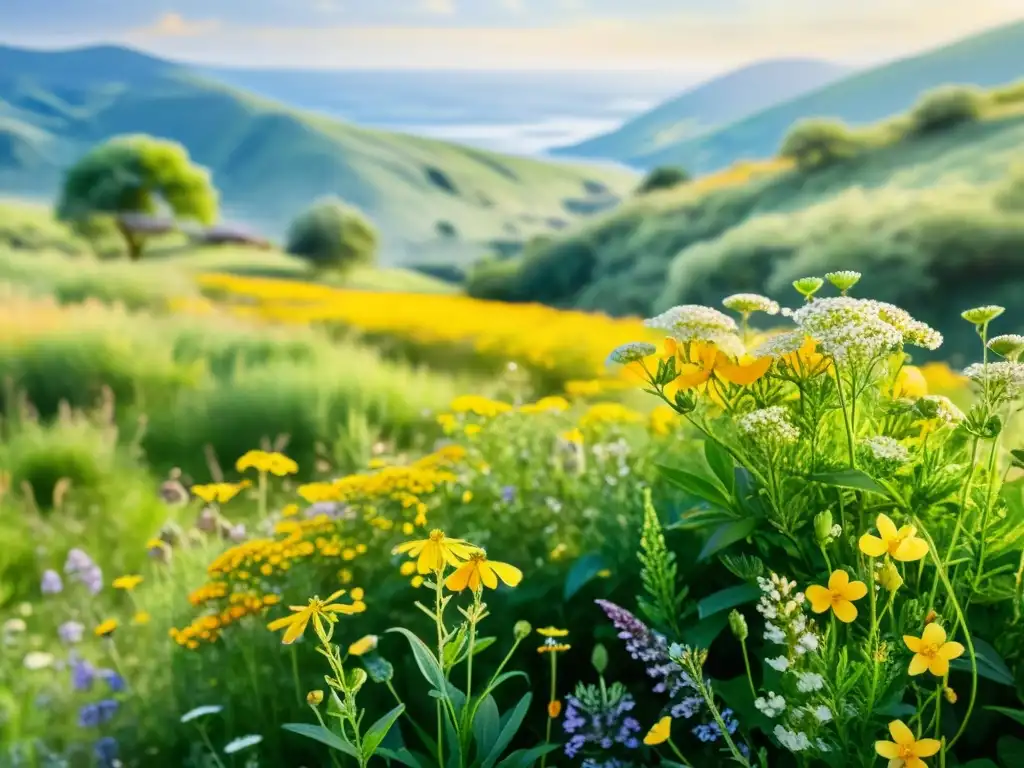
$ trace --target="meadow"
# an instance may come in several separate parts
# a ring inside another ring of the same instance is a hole
[[[450,765],[469,766],[791,765],[870,766],[882,759],[1011,768],[1020,755],[1021,507],[1016,416],[1023,342],[991,306],[967,314],[981,364],[962,373],[942,363],[907,366],[903,349],[937,347],[937,333],[897,309],[861,298],[854,272],[798,283],[786,313],[764,296],[732,296],[724,310],[685,306],[649,321],[471,299],[414,272],[365,270],[333,282],[312,282],[304,266],[286,255],[158,244],[140,264],[96,258],[38,209],[6,206],[7,244],[0,247],[1,306],[0,573],[0,764],[16,766]]]

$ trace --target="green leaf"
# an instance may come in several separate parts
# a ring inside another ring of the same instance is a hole
[[[426,680],[439,692],[446,690],[445,677],[438,662],[423,641],[406,628],[398,627],[387,630],[387,632],[395,632],[403,634],[409,640],[417,666]]]
[[[501,730],[495,743],[481,764],[481,768],[493,768],[518,731],[529,709],[532,699],[532,693],[527,692],[513,709],[503,719]]]
[[[977,662],[977,669],[978,675],[1003,685],[1013,687],[1015,683],[1014,676],[996,650],[984,640],[971,636]],[[959,671],[971,672],[970,660],[965,655],[949,663],[950,667]]]
[[[539,758],[559,748],[559,744],[545,744],[529,749],[515,751],[499,764],[497,768],[532,768]]]
[[[728,493],[732,493],[735,486],[735,466],[733,457],[718,441],[708,439],[704,441],[704,453],[706,461],[717,479]]]
[[[694,508],[682,513],[679,520],[665,526],[665,530],[695,530],[721,524],[735,521],[737,516],[719,508],[708,509],[702,508]]]
[[[698,606],[698,618],[704,619],[711,615],[757,600],[761,596],[761,591],[756,585],[746,584],[739,584],[719,591],[699,601]]]
[[[385,759],[405,765],[409,768],[424,768],[424,763],[420,757],[418,757],[406,749],[393,750],[382,748],[378,748],[377,755]]]
[[[809,480],[832,486],[871,492],[887,496],[887,490],[866,473],[860,470],[850,468],[833,472],[823,473],[810,476]]]
[[[529,681],[529,678],[527,674],[518,670],[505,672],[495,678],[490,682],[482,695],[486,696],[494,691],[503,683],[515,677],[520,676]]]
[[[501,731],[500,714],[497,704],[492,696],[488,695],[481,700],[474,714],[472,724],[473,736],[476,743],[476,753],[478,758],[488,755],[496,743]]]
[[[1000,768],[997,764],[991,760],[986,758],[979,758],[968,762],[961,765],[960,768]]]
[[[698,556],[698,561],[705,561],[715,554],[733,544],[750,536],[758,526],[760,521],[756,518],[746,518],[729,522],[719,526],[708,539]]]
[[[372,724],[363,737],[362,746],[362,752],[365,760],[373,756],[396,721],[405,711],[405,704],[400,704]]]
[[[703,619],[694,626],[682,632],[684,642],[692,647],[708,648],[728,624],[728,614],[720,612]]]
[[[681,469],[659,465],[658,468],[669,482],[690,494],[717,506],[729,509],[731,505],[730,501],[724,489],[714,482]]]
[[[1009,766],[1016,767],[1024,765],[1024,741],[1014,736],[1006,735],[999,739],[997,745],[997,754],[1000,760],[1004,765]]]
[[[283,724],[282,729],[298,734],[322,743],[335,750],[340,751],[358,760],[360,756],[354,745],[321,725],[301,723],[295,724]]]
[[[595,577],[605,566],[603,559],[600,554],[590,553],[579,558],[573,565],[566,578],[563,595],[563,599],[567,601],[573,597],[579,590]]]
[[[1024,710],[1007,708],[998,706],[986,706],[985,709],[1005,715],[1018,723],[1024,726]]]
[[[454,637],[447,641],[444,646],[444,665],[445,669],[449,669],[453,667],[456,661],[460,656],[468,640],[468,628],[465,623],[459,626]]]

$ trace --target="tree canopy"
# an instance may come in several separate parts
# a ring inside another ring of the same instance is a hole
[[[369,219],[358,209],[348,205],[336,198],[326,198],[315,203],[292,222],[287,234],[287,252],[304,258],[316,267],[346,270],[356,265],[373,263],[376,258],[379,241],[377,230]]]
[[[177,143],[144,135],[131,135],[113,138],[92,148],[67,171],[57,208],[58,218],[81,227],[88,227],[90,219],[103,218],[113,220],[126,244],[129,255],[133,260],[141,257],[147,235],[126,223],[124,216],[147,216],[168,215],[177,220],[192,220],[208,225],[216,219],[219,198],[207,170],[192,163],[185,148]]]

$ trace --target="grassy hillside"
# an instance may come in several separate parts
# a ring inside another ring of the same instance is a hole
[[[849,68],[823,61],[798,59],[785,59],[759,62],[715,78],[692,89],[627,122],[616,130],[574,145],[556,150],[555,154],[595,158],[609,158],[625,162],[635,162],[665,147],[684,141],[820,87],[842,76]]]
[[[710,172],[727,166],[738,159],[770,156],[777,151],[785,134],[796,121],[812,117],[832,117],[854,124],[864,124],[903,111],[925,91],[949,83],[973,84],[988,87],[1012,81],[1024,75],[1024,21],[995,29],[925,53],[851,75],[822,88],[761,111],[725,127],[694,138],[679,141],[633,159],[634,163],[647,167],[678,163],[694,172]]]
[[[255,225],[271,236],[280,236],[292,217],[315,198],[334,193],[368,212],[383,229],[386,260],[415,260],[422,246],[436,246],[438,221],[452,223],[458,241],[475,245],[453,249],[465,259],[480,254],[479,244],[498,238],[519,238],[554,230],[610,205],[636,182],[632,173],[619,169],[516,158],[417,137],[370,130],[303,113],[206,79],[182,67],[121,48],[103,47],[60,52],[37,52],[0,47],[0,192],[52,195],[63,168],[96,142],[121,133],[148,133],[182,142],[197,162],[210,168],[223,199],[225,217]]]
[[[969,329],[949,320],[983,295],[1021,311],[1016,297],[1024,287],[1024,159],[1024,88],[1014,87],[989,93],[983,118],[923,134],[895,131],[910,119],[891,121],[871,133],[898,136],[886,144],[867,144],[859,155],[818,170],[804,170],[782,162],[742,165],[684,186],[636,198],[605,217],[534,249],[501,279],[469,286],[473,295],[542,301],[560,306],[648,316],[677,303],[714,302],[735,291],[764,291],[789,304],[795,299],[789,284],[795,278],[834,269],[860,269],[866,273],[864,292],[911,308],[955,338],[950,348],[971,343]]]

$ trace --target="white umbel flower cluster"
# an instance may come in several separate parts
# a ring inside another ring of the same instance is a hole
[[[935,349],[942,344],[942,335],[925,324],[915,320],[903,310],[885,302],[841,296],[811,301],[794,312],[794,321],[801,330],[818,341],[824,352],[838,361],[866,361],[892,353],[905,343],[929,349]]]
[[[876,473],[882,476],[890,475],[909,462],[911,457],[908,449],[892,437],[876,435],[862,439],[859,444],[859,451],[862,458]]]
[[[723,351],[733,356],[740,356],[745,351],[742,342],[737,334],[738,326],[734,319],[716,309],[701,305],[678,305],[657,316],[644,321],[644,326],[665,331],[678,341],[684,343],[694,341],[713,343]]]
[[[766,697],[758,697],[754,702],[755,707],[767,717],[772,718],[778,717],[785,709],[786,705],[785,699],[780,695],[773,692],[769,692]]]
[[[948,397],[940,395],[926,395],[919,400],[919,410],[927,410],[929,417],[934,418],[948,425],[954,425],[963,422],[966,417],[962,410]]]
[[[768,339],[758,346],[752,354],[756,357],[767,357],[778,358],[799,351],[805,342],[805,335],[798,331],[780,333]]]
[[[777,315],[780,310],[780,305],[775,301],[760,294],[748,293],[738,293],[725,298],[721,304],[728,309],[746,315],[756,312],[763,312],[769,315]]]
[[[657,349],[655,345],[645,342],[629,342],[615,348],[609,355],[607,361],[610,364],[626,364],[639,361],[656,353]]]
[[[780,406],[771,406],[766,408],[756,410],[742,416],[737,421],[737,425],[741,432],[762,445],[775,446],[791,445],[797,442],[800,436],[800,430],[790,422],[786,409]]]
[[[1003,402],[1013,399],[1019,395],[1024,384],[1024,363],[1008,361],[1001,361],[987,364],[976,363],[969,366],[963,371],[964,376],[979,385],[987,385],[991,397],[998,402]]]
[[[800,752],[811,748],[811,743],[806,734],[802,732],[789,730],[781,724],[777,724],[773,730],[773,732],[780,745],[792,752]]]

